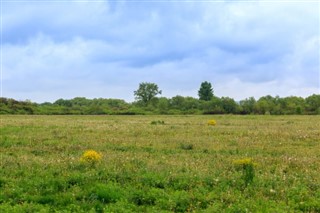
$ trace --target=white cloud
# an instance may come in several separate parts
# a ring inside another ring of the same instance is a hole
[[[118,97],[133,101],[133,92],[141,81],[157,82],[166,96],[183,95],[197,96],[197,91],[201,81],[211,81],[215,88],[216,94],[220,96],[228,96],[239,99],[251,96],[257,97],[269,94],[274,95],[299,95],[304,96],[319,92],[319,20],[318,3],[261,2],[142,2],[107,2],[33,3],[13,3],[5,2],[3,10],[3,95],[21,99],[30,99],[38,101],[46,101],[49,97],[53,98],[81,96],[94,97]]]

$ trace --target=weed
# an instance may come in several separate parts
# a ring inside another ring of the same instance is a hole
[[[96,199],[102,202],[103,203],[110,203],[115,202],[120,199],[123,195],[122,194],[121,189],[117,184],[109,183],[107,184],[97,184],[91,189],[90,196],[89,194],[90,199]]]
[[[129,199],[130,201],[139,206],[144,205],[154,205],[156,201],[157,197],[156,198],[155,194],[151,193],[145,189],[136,189],[132,191]]]
[[[151,125],[163,125],[166,123],[162,120],[153,120],[155,121],[151,121]]]
[[[0,188],[4,187],[6,183],[6,180],[0,177]]]
[[[186,144],[182,143],[181,145],[180,143],[180,148],[184,150],[193,150],[194,149],[194,145],[192,144]]]
[[[188,210],[192,204],[192,202],[189,194],[185,191],[176,191],[174,194],[173,199],[175,203],[174,208],[174,212],[188,212]]]
[[[242,179],[244,180],[245,186],[246,186],[253,182],[253,181],[255,174],[255,170],[254,168],[256,164],[254,163],[253,162],[251,158],[245,158],[243,159],[236,160],[235,159],[234,164],[237,168],[242,170]]]

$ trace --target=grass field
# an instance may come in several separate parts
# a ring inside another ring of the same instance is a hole
[[[212,116],[1,116],[1,131],[0,212],[220,212],[320,212],[320,116],[237,116],[229,115],[223,116]],[[85,150],[94,150],[102,155],[102,159],[89,163],[79,161]],[[207,124],[212,118],[218,123],[214,126]]]

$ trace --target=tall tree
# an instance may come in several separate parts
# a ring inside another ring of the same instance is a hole
[[[136,100],[142,101],[144,104],[148,104],[152,98],[153,99],[156,95],[163,93],[162,92],[155,83],[153,83],[143,82],[139,84],[139,86],[138,90],[134,91],[134,93]]]
[[[211,83],[210,83],[206,81],[204,82],[202,82],[200,88],[198,92],[199,98],[201,100],[208,101],[212,99],[213,95],[213,89]]]
[[[249,97],[251,98],[248,98],[244,100],[242,100],[240,101],[241,111],[244,114],[249,114],[253,113],[254,109],[254,108],[256,101],[254,97]]]
[[[221,103],[223,110],[227,113],[231,113],[235,114],[237,113],[237,109],[238,105],[237,104],[234,100],[234,99],[227,97],[222,97],[221,99]]]
[[[320,114],[320,95],[318,94],[314,94],[310,96],[305,99],[307,107],[308,110],[310,114]]]

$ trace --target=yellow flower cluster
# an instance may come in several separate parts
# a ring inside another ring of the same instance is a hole
[[[213,119],[208,121],[208,125],[215,126],[216,125],[216,121]]]
[[[92,163],[96,163],[100,161],[102,157],[102,155],[97,152],[93,150],[87,150],[87,152],[86,150],[80,159],[81,162]]]
[[[243,158],[245,159],[234,160],[233,163],[238,166],[244,166],[249,165],[256,166],[256,162],[255,164],[251,158]]]

